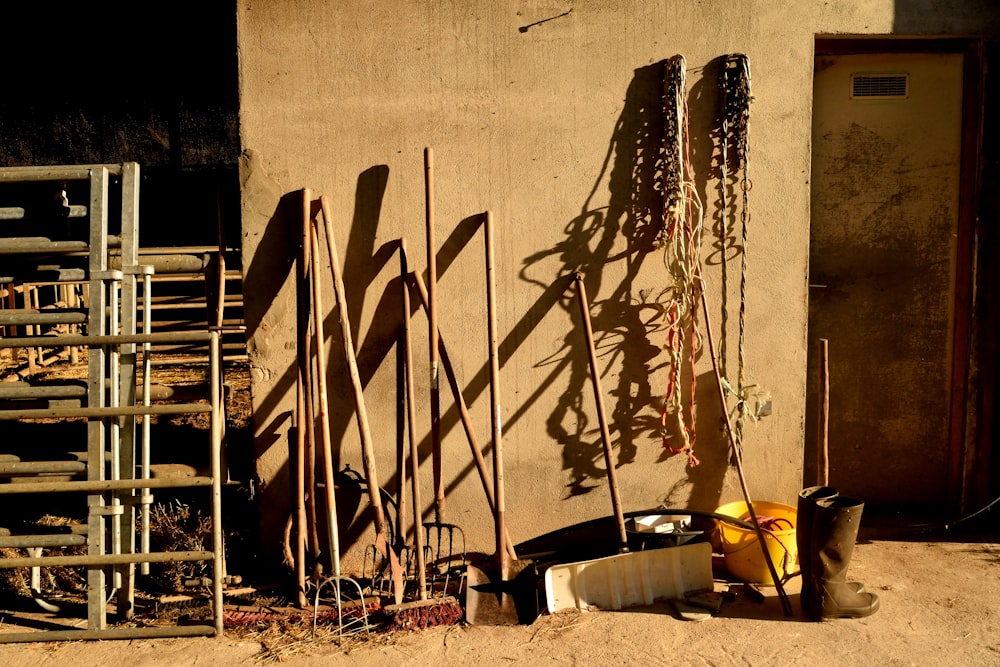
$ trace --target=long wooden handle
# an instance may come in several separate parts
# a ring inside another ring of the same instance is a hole
[[[742,493],[762,554],[779,596],[780,601],[786,616],[791,616],[793,612],[791,605],[775,566],[769,550],[755,510],[752,503],[742,465],[742,461],[728,409],[723,382],[716,354],[707,298],[702,288],[701,298],[708,352],[713,367],[723,420],[734,458]]]
[[[439,336],[440,365],[448,382],[473,458],[489,508],[491,517],[495,511],[495,499],[492,482],[468,408],[457,379],[444,339]],[[419,273],[414,272],[409,275],[417,289],[423,309],[428,311],[428,300],[427,289]],[[515,549],[508,530],[506,535],[507,550],[512,559],[517,559]]]
[[[819,339],[819,401],[818,420],[819,432],[818,436],[817,477],[817,485],[826,487],[829,483],[829,447],[828,443],[829,425],[829,394],[830,390],[829,377],[829,348],[827,339]]]
[[[430,371],[430,407],[433,473],[435,497],[435,521],[442,524],[445,520],[445,495],[442,465],[440,408],[438,324],[437,313],[437,280],[435,230],[434,188],[433,169],[433,150],[428,146],[424,151],[425,181],[425,210],[428,283],[428,327]]]
[[[325,334],[323,322],[324,312],[322,303],[318,251],[319,245],[317,229],[314,223],[309,226],[309,239],[313,250],[310,254],[311,260],[311,284],[313,303],[312,313],[313,319],[313,336],[316,359],[316,378],[318,410],[316,412],[320,423],[321,443],[321,458],[323,467],[325,484],[324,495],[327,524],[327,536],[334,576],[340,576],[341,572],[339,541],[339,533],[337,517],[334,474],[326,376],[325,341]]]
[[[302,214],[296,270],[296,406],[294,459],[295,513],[295,558],[294,562],[298,591],[297,602],[301,608],[308,604],[306,596],[306,557],[309,523],[306,511],[306,460],[305,433],[309,426],[305,413],[306,399],[305,395],[306,377],[308,366],[308,325],[306,296],[307,250],[305,231],[308,227],[307,203],[310,195],[308,190],[302,190]]]
[[[324,221],[327,251],[329,256],[338,308],[345,357],[347,362],[351,383],[362,450],[364,469],[369,498],[376,515],[376,529],[379,537],[388,544],[389,530],[382,503],[374,454],[374,449],[360,376],[357,366],[356,356],[347,309],[346,294],[335,240],[333,232],[332,218],[328,201],[325,195],[321,195],[321,208]]]
[[[400,238],[400,271],[402,306],[402,316],[406,407],[407,421],[407,433],[409,441],[409,459],[412,491],[413,521],[414,538],[416,551],[415,556],[420,600],[427,600],[427,588],[424,551],[424,538],[421,524],[422,502],[419,480],[419,463],[418,442],[415,434],[416,424],[413,369],[412,336],[410,324],[411,308],[409,290],[407,278],[409,273],[405,238]],[[399,531],[402,532],[402,520]]]
[[[499,364],[495,291],[496,287],[495,274],[492,213],[488,210],[485,214],[484,234],[485,239],[487,286],[487,300],[491,410],[491,421],[492,427],[495,507],[494,513],[495,523],[496,553],[501,579],[505,579],[510,565],[510,558],[506,549],[505,499],[499,373]]]
[[[579,305],[587,345],[592,384],[598,416],[612,502],[613,510],[619,533],[619,553],[628,553],[627,535],[615,467],[612,456],[612,448],[604,401],[590,317],[590,309],[582,273],[576,272],[575,277]]]

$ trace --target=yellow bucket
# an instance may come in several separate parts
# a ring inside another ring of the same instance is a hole
[[[779,577],[785,579],[796,570],[797,556],[796,533],[796,509],[788,505],[774,502],[754,501],[753,508],[763,529],[770,529],[764,535],[765,543]],[[719,521],[721,544],[726,567],[732,575],[746,582],[770,585],[775,584],[765,560],[755,531],[721,521]],[[747,521],[752,521],[745,501],[735,501],[718,507],[716,513]]]

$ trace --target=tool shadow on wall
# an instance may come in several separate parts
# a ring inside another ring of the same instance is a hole
[[[663,398],[657,393],[670,364],[661,353],[666,332],[663,317],[670,289],[655,293],[643,288],[637,276],[645,263],[661,261],[654,244],[663,218],[662,176],[663,172],[665,61],[636,69],[599,174],[579,213],[565,225],[565,239],[550,249],[526,258],[520,273],[521,279],[543,290],[532,310],[562,306],[575,325],[564,337],[560,348],[537,365],[551,367],[543,384],[567,383],[547,420],[549,436],[562,448],[563,469],[568,472],[567,498],[603,489],[603,453],[596,421],[591,419],[587,389],[589,373],[580,324],[567,279],[577,270],[585,275],[587,292],[596,296],[590,311],[599,355],[604,365],[620,367],[607,391],[613,406],[611,415],[617,442],[617,468],[634,462],[640,447],[660,447],[664,430],[660,417]],[[689,93],[691,124],[689,154],[700,200],[709,201],[708,187],[713,183],[732,192],[733,184],[720,169],[719,93],[716,85],[726,58],[720,56],[697,70],[702,74]],[[725,448],[708,446],[698,452],[705,465],[689,466],[686,475],[661,494],[660,501],[668,504],[684,492],[695,505],[715,506],[723,488],[728,453]],[[713,399],[712,372],[697,377],[694,401],[713,408],[699,410],[694,430],[708,435],[708,444],[714,446],[720,418]],[[726,213],[717,202],[711,212],[712,234],[708,264],[720,264],[722,252],[731,262],[742,250],[720,221]],[[560,261],[556,279],[533,274],[534,267],[547,265],[554,256]],[[665,447],[656,462],[665,463],[673,454]],[[685,387],[692,385],[689,369],[682,380]],[[607,194],[597,192],[606,181]],[[608,287],[612,275],[619,282]]]

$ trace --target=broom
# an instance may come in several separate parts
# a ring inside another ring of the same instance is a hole
[[[414,525],[416,571],[419,600],[388,606],[384,609],[389,618],[387,629],[391,631],[420,629],[440,625],[448,625],[459,622],[465,613],[456,598],[451,597],[429,598],[427,592],[425,546],[419,518],[422,506],[418,474],[419,462],[417,442],[414,432],[415,422],[415,404],[413,396],[413,367],[410,322],[411,309],[407,277],[408,272],[405,237],[399,239],[401,273],[401,283],[407,425]]]

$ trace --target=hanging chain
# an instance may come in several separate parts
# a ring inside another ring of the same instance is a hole
[[[723,130],[722,142],[723,150],[723,178],[728,179],[728,145],[732,144],[735,156],[735,170],[741,174],[740,186],[742,191],[741,222],[741,259],[738,349],[737,387],[728,389],[736,395],[737,404],[735,410],[736,415],[734,432],[736,444],[735,456],[741,456],[743,430],[746,416],[756,419],[757,409],[751,412],[749,402],[751,392],[760,400],[757,392],[752,392],[754,387],[745,385],[745,371],[746,367],[745,344],[748,250],[748,232],[750,220],[749,194],[752,184],[750,179],[748,154],[750,106],[752,100],[749,61],[744,54],[733,54],[726,58],[723,74],[724,107],[722,116]],[[723,197],[723,220],[729,215]]]
[[[676,224],[681,220],[682,214],[683,185],[685,171],[683,145],[686,120],[685,110],[686,64],[683,55],[676,55],[666,62],[664,76],[664,136],[663,167],[661,173],[663,203],[663,225],[656,239],[656,246],[662,247],[668,244],[670,239],[676,232]]]
[[[719,349],[719,364],[722,377],[727,377],[728,298],[729,286],[728,276],[729,210],[730,205],[728,200],[729,178],[728,166],[729,158],[728,147],[730,142],[729,129],[729,67],[724,65],[722,72],[722,88],[720,118],[721,124],[719,141],[720,149],[720,176],[719,189],[720,201],[719,230],[718,234],[720,255],[721,283],[721,309]]]

